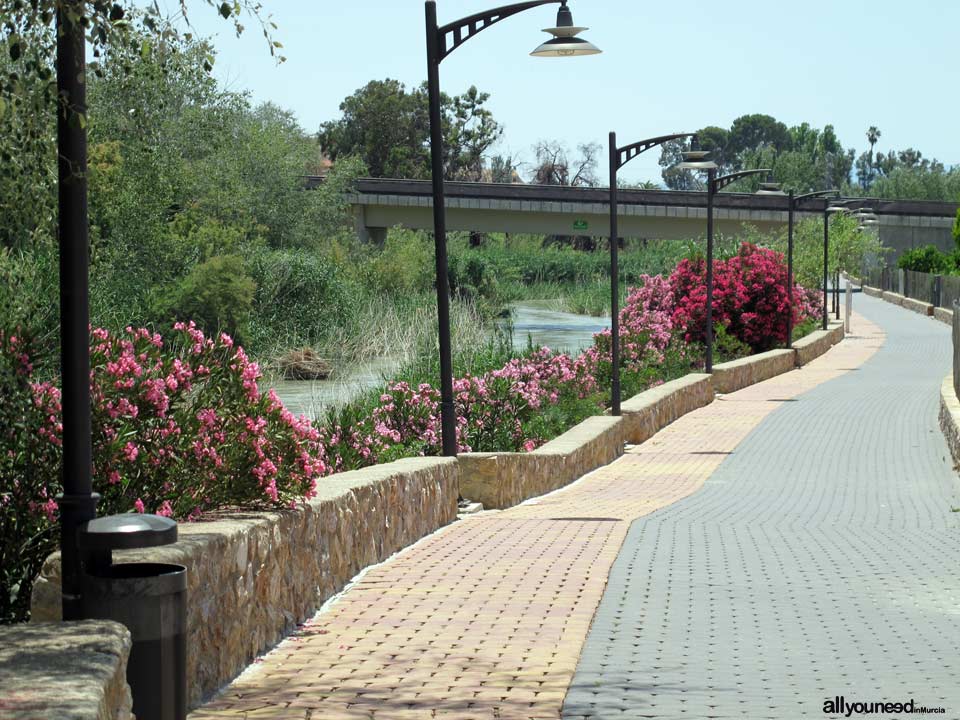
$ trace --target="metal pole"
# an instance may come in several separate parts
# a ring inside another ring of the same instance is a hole
[[[788,213],[788,243],[787,274],[788,306],[787,321],[787,330],[786,349],[792,348],[793,312],[794,312],[793,297],[794,292],[793,273],[793,253],[794,231],[794,191],[791,190],[788,195],[789,208]]]
[[[85,40],[81,22],[85,6],[83,0],[66,0],[57,10],[58,32],[56,62],[58,93],[58,179],[60,286],[60,320],[63,440],[62,495],[59,499],[61,524],[62,608],[64,620],[82,620],[80,597],[81,556],[77,546],[77,528],[95,517],[98,497],[92,491],[91,411],[90,392],[88,264],[89,250],[87,204],[87,160],[85,72]]]
[[[620,356],[619,319],[619,269],[618,254],[619,250],[618,221],[618,201],[617,174],[619,159],[617,149],[616,132],[611,132],[609,136],[610,190],[610,264],[611,286],[611,354],[612,364],[611,387],[611,415],[617,416],[621,415]]]
[[[431,148],[436,281],[438,312],[441,394],[441,426],[443,456],[457,456],[456,422],[453,388],[452,350],[450,326],[450,303],[446,236],[442,141],[443,143],[439,79],[440,51],[440,41],[435,0],[425,2],[428,66],[428,82]]]
[[[714,226],[713,209],[717,170],[711,167],[708,171],[707,206],[707,260],[706,275],[707,289],[705,326],[706,353],[705,368],[706,373],[712,373],[713,365],[713,315],[712,311],[714,274],[713,269],[713,260],[714,248],[713,244]]]
[[[839,264],[835,274],[835,283],[834,292],[835,316],[838,321],[840,318],[840,277]]]
[[[825,201],[824,212],[824,232],[823,255],[823,301],[822,316],[823,330],[828,330],[828,261],[829,239],[829,213],[827,209],[829,206],[829,201]]]

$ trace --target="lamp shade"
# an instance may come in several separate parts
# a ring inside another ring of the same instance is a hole
[[[757,195],[770,195],[783,196],[786,194],[782,189],[780,184],[775,182],[762,182],[759,188],[756,192]]]
[[[682,153],[683,161],[675,166],[677,169],[704,170],[717,169],[718,165],[710,159],[710,155],[709,151],[696,150],[688,151]]]
[[[545,42],[536,48],[530,55],[536,57],[568,57],[600,54],[602,51],[590,42],[576,36],[590,28],[574,26],[571,12],[564,1],[558,13],[556,27],[545,28],[544,32],[553,35],[552,39]]]

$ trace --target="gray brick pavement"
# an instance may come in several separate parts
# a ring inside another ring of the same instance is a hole
[[[864,701],[914,699],[920,704],[944,706],[947,718],[960,718],[960,628],[960,514],[950,510],[960,504],[958,481],[937,424],[939,385],[950,366],[950,332],[946,326],[868,297],[857,295],[855,307],[889,335],[883,348],[865,365],[823,385],[774,411],[724,462],[699,493],[634,523],[616,562],[564,706],[563,718],[827,718],[822,703],[833,695]]]

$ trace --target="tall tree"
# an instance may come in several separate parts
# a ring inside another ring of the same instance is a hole
[[[351,156],[361,157],[373,177],[424,179],[430,176],[428,95],[426,85],[408,91],[403,83],[390,79],[372,81],[345,99],[340,106],[342,118],[322,124],[318,137],[322,151],[334,160]],[[501,136],[502,130],[485,104],[490,96],[471,87],[462,95],[451,97],[445,94],[441,96],[444,143],[444,173],[447,180],[480,180],[484,158],[489,149]]]

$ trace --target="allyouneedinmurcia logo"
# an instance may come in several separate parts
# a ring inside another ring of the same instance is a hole
[[[944,714],[946,709],[937,707],[929,708],[925,706],[917,707],[913,699],[904,702],[874,701],[865,702],[861,701],[848,702],[844,696],[836,696],[823,702],[823,710],[825,714],[845,717],[849,718],[854,715],[907,714]]]

